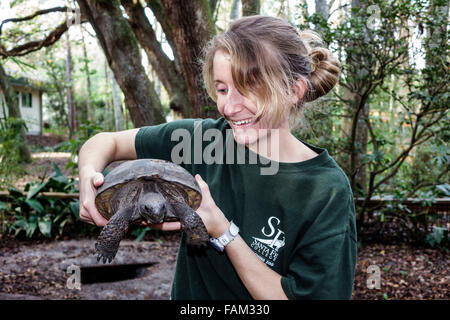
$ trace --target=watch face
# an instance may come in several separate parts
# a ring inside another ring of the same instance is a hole
[[[224,238],[219,238],[220,241],[224,246],[228,244],[229,240],[228,242],[228,239]]]
[[[230,230],[230,232],[233,237],[237,236],[237,235],[239,232],[239,228],[233,223],[232,223],[229,230]]]

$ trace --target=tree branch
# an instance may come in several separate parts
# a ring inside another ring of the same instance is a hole
[[[445,183],[449,180],[445,179],[441,180],[449,171],[448,167],[445,167],[433,181],[423,181],[416,185],[415,185],[413,190],[408,193],[405,197],[405,198],[409,198],[414,196],[416,192],[423,188],[431,186],[436,186]]]
[[[145,51],[152,68],[156,73],[169,95],[170,99],[170,108],[183,113],[186,107],[185,103],[188,99],[186,89],[184,85],[182,77],[177,70],[174,62],[171,61],[164,52],[160,44],[152,27],[145,14],[144,9],[139,2],[135,2],[130,0],[121,0],[120,2],[129,17],[128,21],[138,41]]]
[[[30,20],[36,17],[37,16],[46,14],[54,12],[67,12],[69,8],[65,6],[63,7],[55,7],[47,9],[39,10],[30,15],[24,17],[16,18],[4,19],[0,25],[0,34],[2,33],[2,29],[4,24],[10,22],[20,22]]]
[[[374,185],[374,190],[376,190],[379,186],[387,181],[396,174],[399,169],[409,154],[409,153],[415,146],[423,143],[430,139],[430,138],[434,135],[430,134],[425,136],[421,141],[417,140],[415,144],[410,145],[392,164],[377,172],[382,172],[388,169],[392,168],[392,171],[386,176],[384,178]]]
[[[147,7],[151,9],[156,18],[160,24],[166,37],[166,39],[171,47],[175,49],[175,44],[174,37],[171,25],[170,24],[165,12],[161,5],[160,0],[147,0],[146,3],[147,3]],[[178,60],[177,54],[176,50],[172,50],[174,51],[175,60]]]
[[[46,38],[39,40],[29,42],[18,46],[9,50],[8,50],[0,43],[0,55],[4,58],[11,56],[23,56],[27,54],[38,50],[44,47],[48,47],[52,45],[59,40],[62,35],[68,30],[68,21],[64,22],[58,26],[49,34],[48,34]],[[80,20],[80,24],[87,22],[86,18],[82,16]]]

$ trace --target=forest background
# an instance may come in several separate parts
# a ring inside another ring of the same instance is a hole
[[[64,231],[64,226],[76,223],[77,199],[63,205],[71,219],[50,214],[47,205],[54,205],[39,194],[45,191],[77,192],[76,179],[77,172],[76,155],[83,142],[97,132],[121,130],[190,117],[218,117],[215,105],[207,96],[202,82],[200,60],[202,49],[211,37],[227,28],[229,22],[244,15],[265,14],[284,18],[300,29],[311,29],[321,34],[325,45],[339,58],[343,67],[339,82],[332,92],[320,100],[305,106],[303,118],[293,133],[307,142],[326,148],[348,175],[356,200],[359,233],[369,238],[380,237],[388,225],[395,224],[395,233],[401,238],[442,247],[448,247],[448,212],[433,207],[437,200],[449,197],[449,111],[448,2],[441,0],[360,1],[332,0],[298,1],[278,0],[206,0],[202,1],[152,0],[143,1],[121,0],[34,1],[15,0],[0,2],[0,88],[5,98],[2,103],[8,115],[0,119],[0,186],[14,198],[13,204],[1,202],[1,209],[7,212],[16,211],[14,218],[3,214],[2,233],[50,236]],[[44,135],[58,135],[63,142],[50,148],[36,149],[26,137],[26,123],[22,122],[11,80],[26,77],[43,90],[43,111]],[[24,190],[19,190],[13,185],[24,173],[26,164],[33,160],[30,154],[37,151],[69,151],[72,157],[68,164],[71,174],[68,178],[56,167],[53,176],[43,176],[37,181],[29,181]]]

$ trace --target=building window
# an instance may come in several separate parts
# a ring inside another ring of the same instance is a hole
[[[31,93],[26,92],[22,92],[22,107],[32,108],[32,98]]]
[[[20,107],[20,92],[16,91],[15,92],[14,99],[18,107]]]

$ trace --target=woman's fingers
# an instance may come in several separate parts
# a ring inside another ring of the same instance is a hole
[[[202,197],[206,197],[211,198],[211,196],[208,184],[207,184],[198,173],[197,175],[196,173],[195,178],[200,188],[202,195]]]
[[[104,181],[104,177],[102,173],[98,172],[93,176],[92,181],[92,182],[95,188],[99,188],[103,183]]]
[[[178,221],[174,221],[170,222],[165,222],[158,224],[154,224],[140,223],[143,225],[150,226],[152,229],[164,231],[173,231],[180,230],[181,228],[181,223]]]
[[[97,188],[101,186],[104,181],[104,176],[99,172],[97,172],[90,177],[86,179],[88,184],[80,184],[80,218],[84,221],[91,224],[95,224],[97,226],[104,226],[108,221],[100,213],[97,209],[95,205],[95,199]]]

